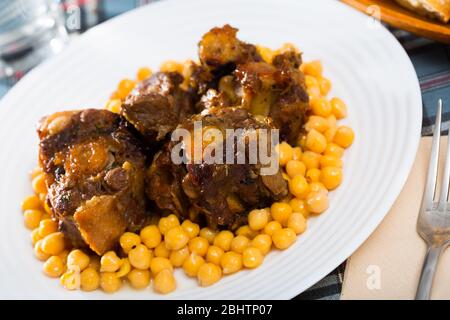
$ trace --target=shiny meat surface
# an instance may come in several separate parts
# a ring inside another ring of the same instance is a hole
[[[138,231],[146,220],[144,188],[145,157],[140,142],[135,135],[134,129],[120,116],[105,110],[88,109],[81,111],[58,112],[43,119],[38,129],[40,141],[39,159],[45,173],[48,190],[47,201],[52,209],[53,217],[59,221],[60,230],[65,234],[67,240],[75,247],[88,247],[98,254],[102,254],[114,247],[121,234],[126,230]]]
[[[255,164],[250,164],[248,152],[244,164],[237,164],[237,158],[239,153],[236,139],[233,157],[234,164],[225,164],[225,153],[223,153],[223,164],[207,163],[203,158],[200,164],[189,163],[185,165],[174,165],[170,160],[170,153],[178,142],[172,142],[156,157],[148,174],[147,194],[162,209],[167,209],[182,216],[202,222],[213,228],[235,228],[246,223],[249,210],[265,206],[286,196],[288,192],[287,185],[279,170],[275,174],[268,176],[262,176],[260,171],[262,166],[259,161]],[[211,108],[182,122],[179,128],[183,128],[193,132],[194,121],[202,121],[203,128],[213,128],[224,132],[224,139],[226,140],[225,129],[244,129],[237,137],[242,138],[252,129],[273,129],[269,119],[257,119],[242,108]],[[201,147],[206,148],[208,143]]]

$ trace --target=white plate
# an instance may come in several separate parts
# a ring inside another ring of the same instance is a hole
[[[400,45],[389,32],[363,15],[337,1],[260,0],[244,1],[231,0],[215,1],[201,0],[197,1],[163,1],[123,15],[88,32],[57,57],[38,67],[17,84],[0,103],[0,161],[2,172],[0,187],[0,298],[80,298],[137,299],[170,298],[201,299],[223,298],[227,299],[292,298],[320,280],[353,253],[379,224],[397,197],[411,168],[419,141],[421,122],[421,98],[417,78],[410,61]],[[356,133],[355,143],[345,155],[345,178],[342,185],[331,197],[331,207],[325,214],[310,220],[307,232],[288,250],[269,254],[260,268],[226,277],[212,287],[200,289],[194,281],[177,272],[178,290],[167,296],[156,295],[150,288],[140,292],[125,288],[116,294],[69,292],[62,288],[56,280],[45,277],[41,272],[42,264],[33,257],[29,232],[24,227],[19,205],[24,196],[31,193],[29,173],[36,163],[38,141],[35,132],[35,124],[41,116],[65,109],[103,106],[107,98],[122,77],[133,77],[139,66],[149,65],[155,69],[166,59],[183,59],[196,57],[197,44],[202,34],[211,28],[226,23],[240,28],[239,37],[250,42],[276,48],[285,42],[293,42],[305,52],[305,60],[318,59],[323,61],[326,76],[334,82],[332,94],[343,98],[349,106],[349,115],[345,122],[351,125]]]

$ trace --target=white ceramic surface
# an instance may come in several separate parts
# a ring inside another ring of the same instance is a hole
[[[382,220],[402,188],[414,159],[420,135],[421,119],[421,98],[417,78],[411,63],[403,49],[389,32],[365,16],[334,0],[299,1],[295,0],[272,1],[266,0],[178,1],[163,1],[123,15],[93,29],[78,39],[63,53],[35,69],[16,85],[0,103],[0,161],[2,172],[0,183],[0,298],[113,299],[146,299],[169,298],[203,299],[220,298],[231,299],[292,298],[318,281],[352,254]],[[29,232],[24,226],[19,204],[25,195],[32,193],[28,173],[36,164],[38,140],[35,131],[35,124],[42,116],[59,110],[102,106],[121,78],[133,77],[138,67],[148,65],[155,70],[163,60],[194,58],[200,36],[212,27],[226,23],[240,28],[239,37],[250,42],[276,48],[287,42],[292,42],[304,51],[304,60],[322,59],[326,76],[333,81],[332,94],[343,98],[349,106],[349,116],[344,122],[350,124],[356,132],[355,143],[345,155],[345,178],[341,187],[331,195],[331,207],[325,214],[310,220],[307,232],[288,250],[269,254],[260,268],[226,277],[212,287],[202,288],[177,271],[178,290],[164,297],[150,290],[136,291],[126,288],[112,295],[101,293],[68,292],[60,286],[58,281],[44,276],[41,271],[42,263],[34,259]]]

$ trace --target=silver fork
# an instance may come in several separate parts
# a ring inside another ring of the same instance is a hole
[[[417,231],[427,244],[428,247],[422,270],[416,295],[416,300],[424,300],[429,299],[434,275],[440,254],[444,251],[450,242],[450,202],[448,202],[450,174],[450,136],[448,140],[443,178],[442,179],[440,195],[436,192],[439,161],[440,138],[441,128],[442,100],[439,100],[436,114],[435,127],[433,137],[427,180],[417,223]]]

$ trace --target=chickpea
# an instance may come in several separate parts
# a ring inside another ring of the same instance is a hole
[[[203,265],[205,262],[204,258],[194,253],[191,253],[189,257],[184,261],[183,265],[183,269],[186,274],[191,277],[196,277],[199,269],[201,265]]]
[[[31,195],[29,196],[28,196],[22,201],[21,206],[22,211],[31,210],[36,210],[41,209],[41,202],[39,198],[35,195]]]
[[[174,214],[170,214],[169,216],[161,218],[159,221],[158,225],[160,232],[164,235],[172,228],[180,226],[180,223],[178,218]]]
[[[116,276],[120,278],[125,277],[131,270],[131,265],[128,258],[123,258],[122,261],[121,265],[119,269],[116,273]]]
[[[143,243],[150,249],[156,248],[161,242],[162,240],[162,236],[160,231],[157,226],[153,225],[149,225],[142,229],[140,233],[140,237]]]
[[[261,230],[265,227],[269,220],[269,214],[266,209],[259,210],[255,209],[250,212],[248,216],[248,222],[249,226],[251,229],[256,231]]]
[[[117,291],[121,288],[122,284],[122,282],[121,278],[117,277],[115,273],[111,272],[102,272],[100,275],[100,287],[107,293],[112,293]]]
[[[289,189],[290,193],[299,198],[304,198],[309,191],[309,186],[305,177],[300,175],[296,175],[289,183]],[[273,219],[277,220],[275,217]]]
[[[304,176],[306,172],[306,167],[304,163],[298,160],[290,160],[286,165],[286,171],[289,177],[292,178],[297,175],[301,175]]]
[[[170,254],[170,250],[168,250],[166,246],[164,241],[162,241],[154,250],[154,255],[157,257],[169,258]]]
[[[63,274],[64,270],[64,264],[60,256],[52,256],[44,263],[43,268],[43,270],[46,275],[50,277],[59,277]]]
[[[26,227],[31,230],[36,229],[40,224],[41,219],[44,213],[40,210],[32,209],[26,209],[24,213],[24,222]]]
[[[342,168],[343,166],[343,161],[339,158],[333,156],[327,155],[325,155],[321,157],[320,162],[320,166],[321,168],[330,167],[335,167]]]
[[[341,168],[333,167],[326,167],[322,169],[320,178],[320,182],[329,190],[333,190],[339,186],[341,184],[343,177],[342,169]]]
[[[156,275],[156,276],[153,283],[153,287],[156,292],[164,294],[170,293],[176,289],[176,281],[171,271],[167,269],[165,269]]]
[[[188,235],[181,226],[178,226],[173,228],[166,232],[165,237],[165,244],[168,250],[176,250],[180,249],[186,245],[189,241],[189,237]]]
[[[252,239],[258,234],[257,231],[251,229],[248,225],[246,225],[239,227],[235,232],[237,236],[244,236],[250,239]]]
[[[145,245],[141,244],[130,250],[128,257],[130,264],[135,268],[144,270],[145,269],[149,269],[152,258],[152,253]]]
[[[242,255],[242,259],[243,265],[247,268],[255,268],[261,265],[263,261],[264,257],[263,255],[258,248],[252,247],[248,247],[243,251]]]
[[[111,99],[106,103],[105,108],[105,109],[111,112],[119,114],[121,109],[122,104],[122,100],[118,99]]]
[[[284,142],[280,143],[282,144],[277,145],[276,149],[278,153],[279,157],[279,162],[280,166],[285,166],[289,161],[293,159],[293,149],[288,143]]]
[[[209,245],[209,241],[204,238],[200,237],[196,237],[192,239],[189,242],[188,248],[191,253],[195,253],[200,256],[204,257],[206,255]]]
[[[43,219],[45,220],[41,220],[39,226],[39,235],[43,238],[52,233],[54,233],[56,232],[58,227],[56,221],[49,219]]]
[[[335,157],[336,158],[340,158],[342,157],[344,153],[344,149],[336,144],[334,143],[329,143],[326,148],[323,155]]]
[[[146,288],[149,284],[151,279],[150,275],[150,271],[148,270],[133,269],[130,272],[127,276],[129,282],[132,287],[136,289],[142,289]]]
[[[108,251],[101,257],[100,264],[101,264],[100,269],[101,272],[106,272],[113,273],[117,271],[120,267],[122,263],[122,261],[117,255],[114,251]],[[130,255],[132,251],[133,250],[137,249],[136,248],[130,251]]]
[[[336,134],[334,138],[333,142],[343,148],[346,148],[350,147],[353,142],[354,138],[354,132],[350,127],[346,126],[340,126],[337,130]]]
[[[264,229],[264,233],[270,236],[272,236],[275,231],[278,230],[282,229],[282,225],[277,221],[271,221],[266,225]]]
[[[209,246],[206,257],[206,261],[212,263],[217,264],[215,265],[220,265],[220,261],[223,254],[224,254],[224,250],[219,247],[215,246]]]
[[[32,244],[33,246],[37,243],[36,242],[42,239],[39,235],[39,232],[38,228],[35,228],[31,233],[31,238]]]
[[[99,288],[100,286],[100,276],[97,270],[89,267],[87,268],[81,272],[80,277],[80,285],[82,290],[85,291],[93,291]]]
[[[287,228],[275,231],[272,237],[273,243],[275,247],[282,250],[286,249],[293,244],[296,240],[296,235],[295,233],[292,229],[288,228]]]
[[[326,187],[320,182],[313,182],[311,183],[310,184],[310,192],[321,192],[325,194],[328,194],[328,191]],[[307,217],[306,215],[305,217]]]
[[[305,201],[297,198],[293,198],[289,203],[293,211],[293,212],[297,212],[302,214],[306,219],[309,215]],[[310,188],[312,188],[311,186],[310,184]]]
[[[326,96],[329,92],[331,89],[332,85],[330,80],[326,78],[322,77],[319,77],[318,80],[318,82],[321,94],[324,96]]]
[[[327,117],[331,115],[332,109],[330,102],[325,98],[323,97],[318,97],[320,98],[315,98],[311,100],[310,104],[313,114],[318,116]]]
[[[120,237],[119,242],[120,244],[125,253],[127,253],[132,249],[141,243],[141,238],[137,234],[130,232],[126,232]]]
[[[224,251],[228,251],[230,250],[231,242],[234,236],[232,232],[227,230],[223,230],[218,233],[214,240],[214,245],[219,247],[223,249]]]
[[[160,257],[156,257],[152,259],[150,265],[150,269],[153,275],[157,275],[160,272],[165,269],[170,269],[168,270],[173,271],[173,267],[169,259]]]
[[[327,141],[324,135],[314,129],[313,129],[308,132],[306,140],[306,147],[310,150],[317,153],[321,153],[325,151],[327,145]]]
[[[259,234],[252,240],[250,246],[259,249],[260,252],[264,255],[268,253],[270,251],[272,243],[272,239],[270,235],[266,234]],[[289,218],[288,222],[288,224],[290,220]],[[281,230],[281,226],[280,224],[280,228]]]
[[[305,165],[307,170],[308,169],[315,168],[319,168],[320,159],[321,155],[311,151],[305,151],[302,156],[302,161]]]
[[[308,183],[317,182],[320,180],[320,175],[321,171],[319,169],[315,168],[310,168],[306,173],[306,179]]]
[[[64,249],[65,244],[64,241],[64,235],[60,232],[56,232],[46,236],[42,241],[42,246],[41,244],[42,251],[46,253],[47,254],[56,256],[57,255],[61,253]]]
[[[60,282],[62,286],[68,290],[72,290],[79,289],[80,287],[81,277],[79,273],[73,270],[70,270],[66,272],[60,277]]]
[[[230,249],[231,247],[231,250],[237,253],[242,253],[247,246],[249,245],[250,241],[247,237],[243,236],[236,236],[236,237],[232,239]]]
[[[178,250],[175,250],[171,252],[169,257],[171,264],[175,267],[181,267],[189,255],[190,254],[189,250],[187,246],[184,247]]]
[[[316,214],[319,214],[323,212],[327,209],[329,205],[328,198],[326,194],[322,192],[312,192],[307,196],[306,203],[309,211]]]
[[[221,258],[221,263],[222,269],[224,274],[231,274],[236,272],[242,269],[243,264],[242,259],[242,255],[238,253],[231,251],[224,253]]]
[[[209,286],[217,282],[221,279],[222,275],[222,271],[220,267],[215,264],[211,263],[206,263],[201,266],[200,267],[197,274],[198,281],[200,286],[204,287]]]
[[[189,220],[185,220],[181,225],[181,226],[186,233],[191,239],[196,237],[198,236],[200,232],[200,228],[198,224],[194,223],[193,222]]]
[[[312,61],[307,63],[304,63],[303,69],[305,74],[308,75],[312,76],[316,78],[321,76],[323,68],[321,62],[317,60],[316,61]]]
[[[142,67],[138,69],[137,76],[136,76],[138,81],[142,81],[150,77],[152,73],[151,69],[147,67]]]
[[[208,240],[208,241],[211,246],[214,242],[214,240],[218,232],[207,227],[200,229],[200,237],[202,237]]]
[[[294,211],[289,218],[288,223],[288,228],[292,229],[297,235],[303,233],[306,229],[306,219],[301,213],[295,212]]]
[[[42,261],[43,261],[47,260],[50,256],[50,255],[44,252],[43,252],[42,248],[42,244],[43,240],[38,240],[35,245],[34,247],[34,251],[36,258]]]
[[[317,132],[324,133],[329,127],[328,121],[326,118],[319,116],[311,115],[308,120],[305,126],[306,131],[316,130]]]
[[[332,114],[338,119],[342,119],[346,117],[347,115],[347,107],[345,103],[340,99],[336,97],[334,98],[332,98],[330,102],[331,104],[332,110]]]

